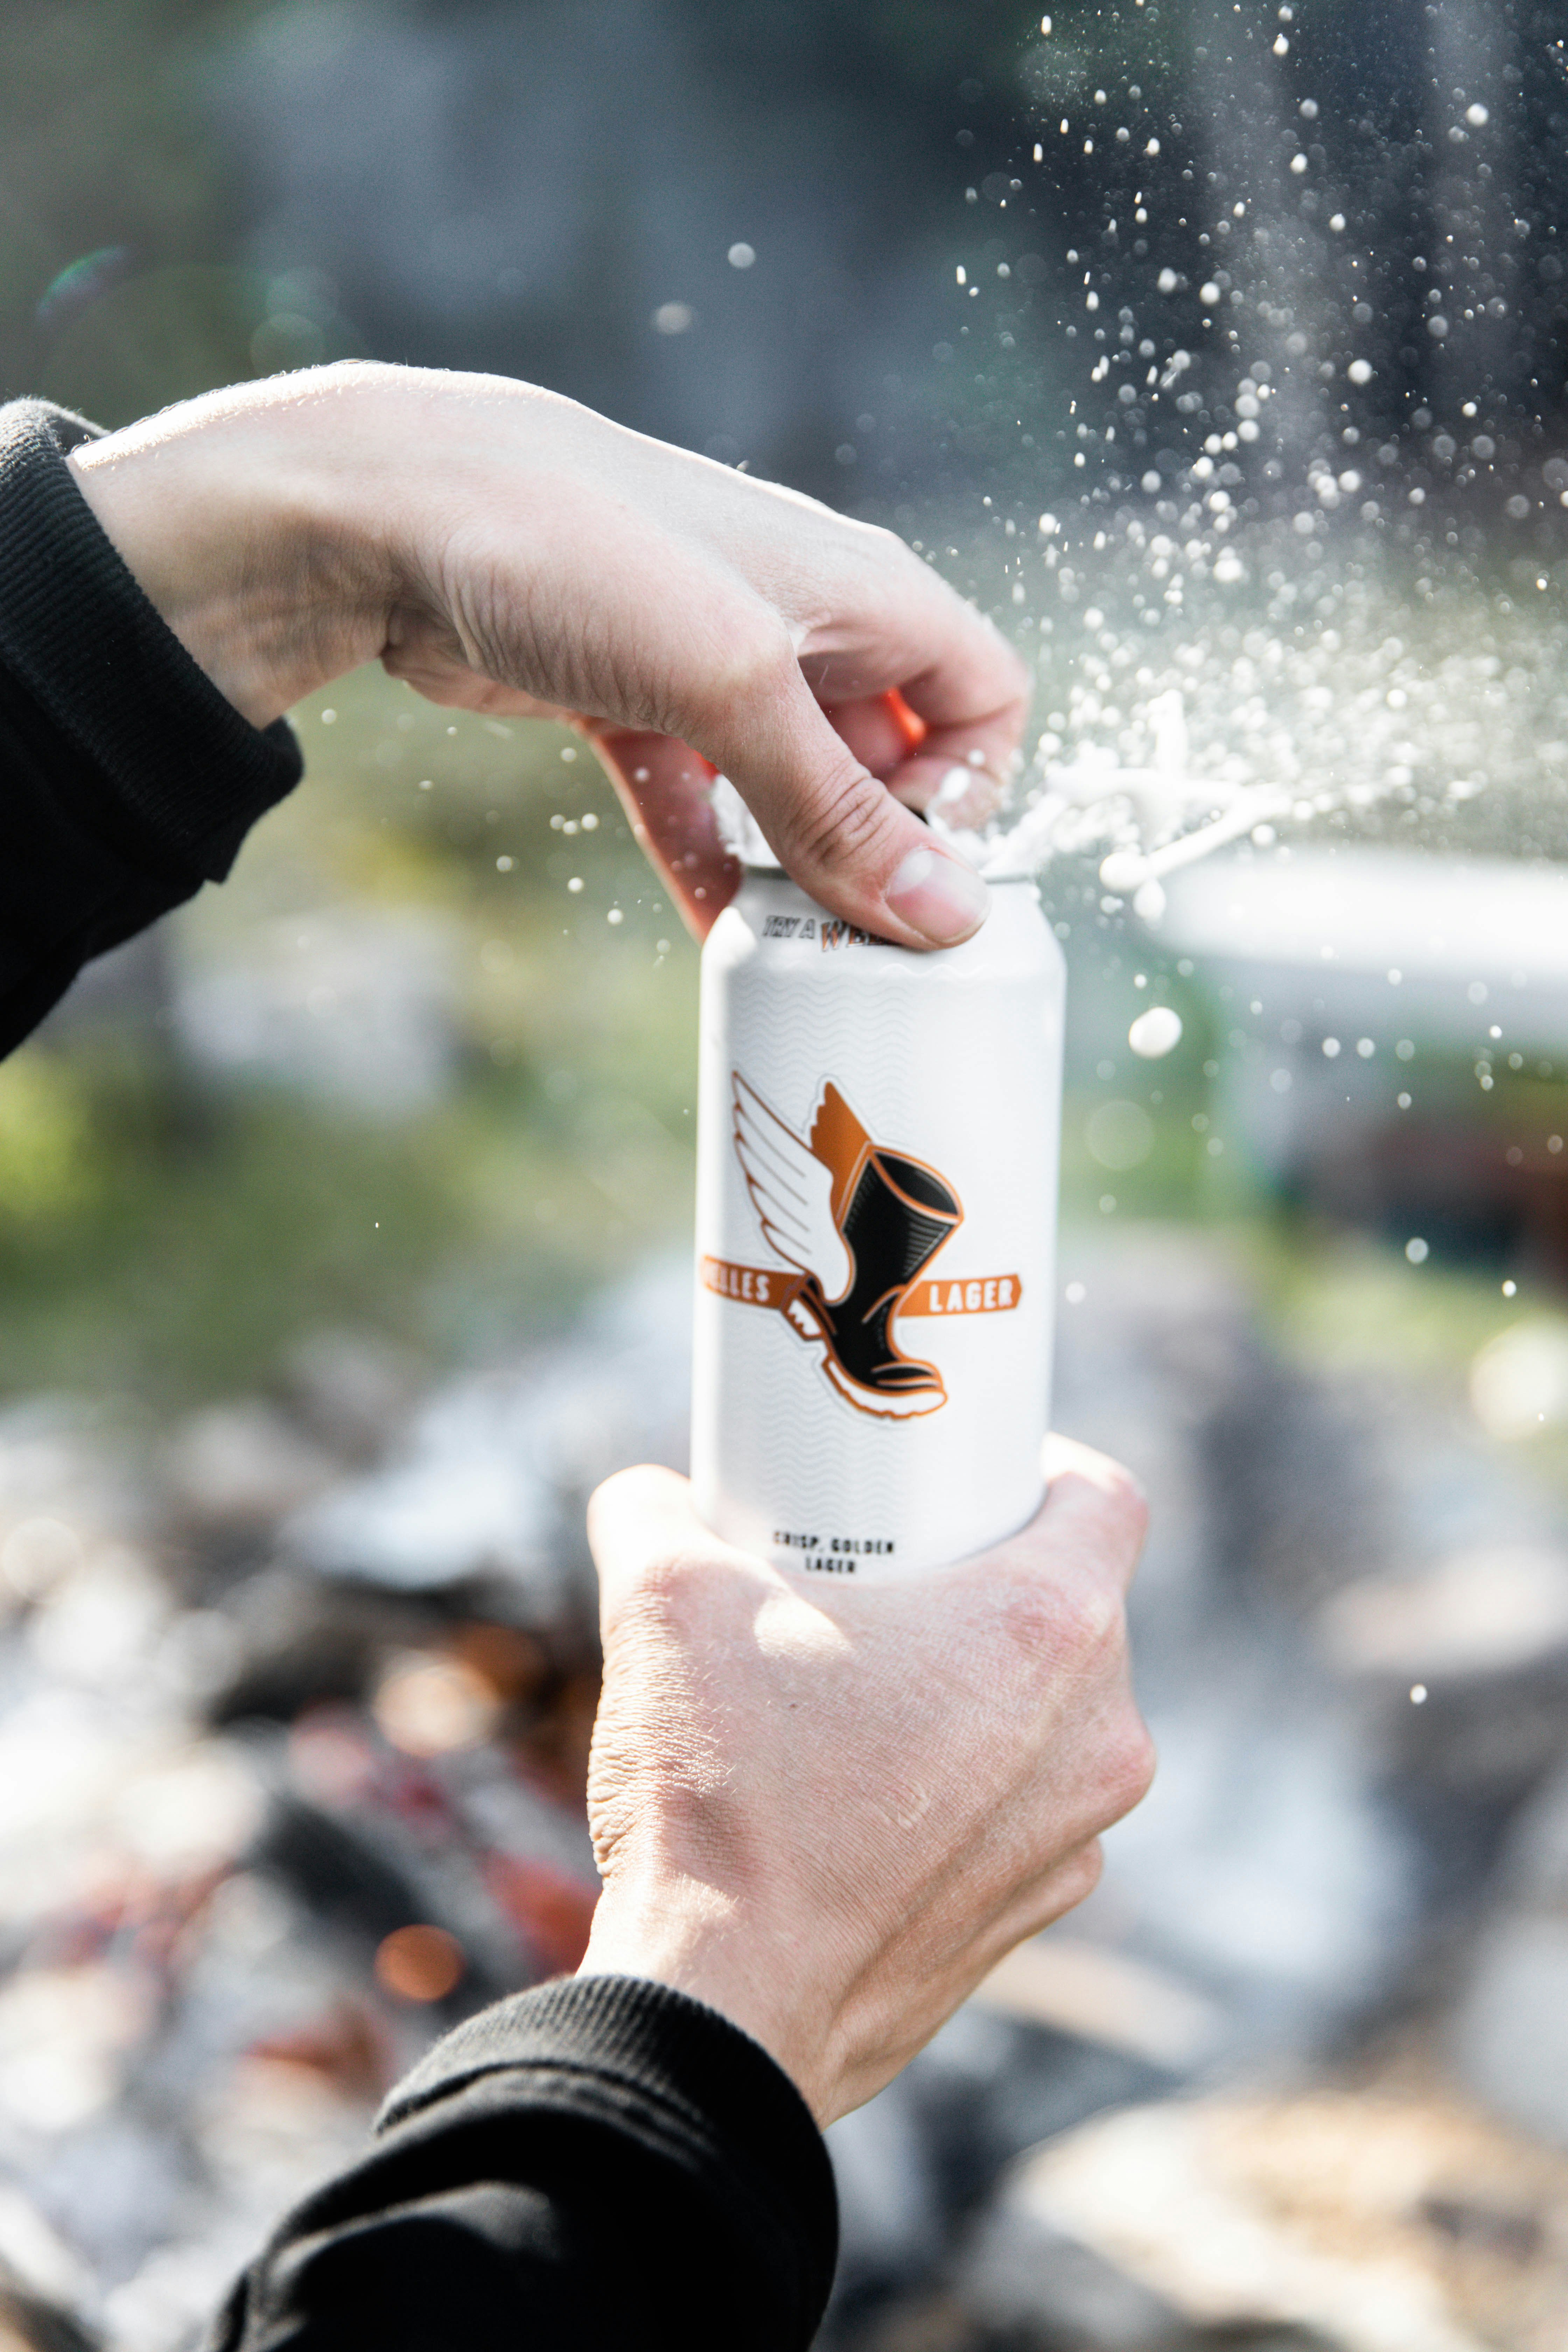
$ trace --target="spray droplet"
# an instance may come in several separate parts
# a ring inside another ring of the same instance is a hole
[[[1180,1017],[1173,1008],[1166,1006],[1152,1006],[1135,1019],[1128,1032],[1128,1043],[1133,1053],[1144,1059],[1162,1058],[1174,1049],[1183,1035],[1183,1024]]]
[[[1423,1684],[1417,1683],[1411,1686],[1409,1696],[1411,1703],[1417,1706],[1425,1704],[1428,1696],[1427,1687]]]

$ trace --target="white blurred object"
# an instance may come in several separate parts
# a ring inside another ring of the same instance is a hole
[[[1347,1587],[1328,1603],[1321,1619],[1331,1656],[1352,1674],[1391,1675],[1398,1681],[1451,1679],[1458,1675],[1502,1673],[1568,1647],[1568,1556],[1537,1546],[1517,1543],[1479,1548],[1452,1557],[1421,1575],[1368,1580]]]
[[[1128,1032],[1128,1044],[1133,1053],[1142,1059],[1162,1058],[1174,1049],[1183,1035],[1183,1024],[1179,1014],[1171,1006],[1150,1006],[1134,1020]]]
[[[20,2189],[0,2185],[0,2265],[29,2289],[69,2307],[83,2308],[92,2296],[92,2282],[88,2269]]]
[[[1484,1345],[1472,1362],[1468,1383],[1471,1402],[1479,1420],[1491,1437],[1517,1441],[1568,1421],[1568,1320],[1539,1318],[1516,1324]]]
[[[1568,1772],[1561,1771],[1532,1800],[1512,1833],[1502,1878],[1506,1899],[1483,1934],[1468,1986],[1455,2013],[1452,2050],[1463,2080],[1491,2108],[1561,2146],[1568,2146]]]
[[[226,1527],[263,1526],[316,1497],[339,1475],[339,1465],[332,1456],[309,1440],[275,1408],[260,1400],[243,1400],[195,1412],[179,1427],[168,1451],[168,1475],[182,1512],[201,1522]]]
[[[1023,2216],[1086,2248],[1196,2326],[1236,2331],[1238,2340],[1262,2339],[1270,2327],[1309,2329],[1339,2352],[1484,2352],[1480,2340],[1455,2317],[1436,2266],[1427,2267],[1409,2247],[1410,2151],[1401,2145],[1404,2165],[1351,2167],[1349,2153],[1364,2148],[1372,2118],[1346,2098],[1341,2129],[1334,2252],[1270,2191],[1270,2149],[1292,2112],[1199,2105],[1130,2109],[1082,2127],[1036,2156],[1018,2175],[1006,2200]],[[1415,2141],[1418,2196],[1424,2169],[1436,2170],[1437,2150],[1421,2167],[1418,2117],[1407,2136]],[[1327,2116],[1308,2117],[1321,2139]]]
[[[582,1504],[585,1492],[614,1470],[637,1460],[684,1461],[690,1350],[691,1259],[684,1252],[658,1261],[600,1301],[562,1346],[519,1370],[462,1378],[436,1393],[383,1468],[336,1488],[296,1517],[289,1531],[293,1549],[319,1571],[417,1590],[488,1573],[502,1574],[531,1592],[540,1607],[558,1607],[583,1565]]]
[[[1390,968],[1404,975],[1399,1012],[1407,1017],[1414,989],[1424,983],[1462,983],[1452,994],[1453,1019],[1468,1036],[1478,1025],[1470,987],[1507,993],[1510,1044],[1542,1038],[1542,1051],[1560,1047],[1568,987],[1568,867],[1506,859],[1438,856],[1361,845],[1337,849],[1310,845],[1196,865],[1168,886],[1167,943],[1187,954],[1310,971],[1316,994],[1350,975],[1374,979],[1384,1005]]]
[[[1053,1931],[1020,1945],[992,1969],[971,1998],[981,2008],[1095,2041],[1179,2073],[1188,2072],[1213,2055],[1223,2039],[1226,2021],[1218,2007],[1170,1973],[1098,1944]]]
[[[416,910],[342,909],[279,920],[259,932],[241,959],[183,977],[175,995],[175,1031],[192,1059],[219,1074],[271,1079],[361,1114],[396,1118],[422,1111],[446,1095],[454,1072],[458,1041],[455,1013],[458,941],[454,928],[436,915]]]
[[[145,2006],[124,1974],[100,1963],[74,1968],[23,1970],[0,1988],[0,2119],[52,2133],[78,2126],[107,2107],[119,2090],[121,2063],[146,2030]]]
[[[27,1644],[37,1663],[60,1682],[113,1688],[137,1679],[167,1625],[173,1608],[167,1587],[140,1554],[128,1546],[100,1545],[77,1570],[56,1584],[27,1626]]]

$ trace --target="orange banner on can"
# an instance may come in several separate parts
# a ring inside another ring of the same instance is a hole
[[[801,1289],[807,1277],[801,1273],[776,1268],[760,1268],[706,1255],[700,1260],[699,1272],[702,1285],[717,1295],[744,1303],[784,1310]]]
[[[893,1310],[898,1317],[933,1317],[1005,1312],[1018,1307],[1023,1286],[1020,1276],[1011,1274],[984,1277],[957,1278],[926,1277],[910,1286]],[[736,1301],[785,1311],[808,1279],[799,1272],[756,1267],[705,1255],[699,1262],[700,1280],[714,1294]]]
[[[1008,1311],[1018,1307],[1023,1288],[1020,1276],[1009,1274],[985,1277],[956,1278],[925,1277],[911,1285],[895,1311],[901,1317],[927,1317]]]

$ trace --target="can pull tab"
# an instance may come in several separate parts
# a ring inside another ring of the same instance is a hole
[[[924,742],[929,731],[927,722],[910,708],[899,689],[895,688],[888,690],[879,699],[901,735],[907,752],[918,750]]]

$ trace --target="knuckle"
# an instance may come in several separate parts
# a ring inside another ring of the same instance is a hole
[[[796,817],[791,830],[795,835],[792,845],[803,860],[820,867],[847,868],[871,862],[892,846],[890,839],[901,814],[884,787],[848,758],[837,773],[828,775],[812,805]]]
[[[1008,1639],[1032,1667],[1058,1654],[1062,1644],[1061,1609],[1058,1595],[1053,1587],[1026,1574],[1015,1577],[1004,1593],[1003,1621]]]
[[[1093,1517],[1100,1522],[1110,1543],[1116,1549],[1137,1550],[1146,1533],[1149,1515],[1146,1497],[1136,1477],[1124,1465],[1102,1454],[1090,1459],[1088,1492],[1092,1496]]]
[[[1103,1853],[1099,1838],[1094,1836],[1067,1857],[1052,1876],[1051,1892],[1058,1913],[1075,1907],[1094,1892],[1103,1874]]]
[[[1108,1804],[1114,1808],[1107,1821],[1119,1820],[1136,1807],[1148,1793],[1155,1775],[1157,1760],[1153,1742],[1142,1719],[1133,1714],[1111,1746],[1104,1776],[1104,1794]]]
[[[1013,1578],[1001,1594],[1002,1622],[1009,1643],[1024,1662],[1031,1680],[1066,1675],[1076,1684],[1089,1684],[1105,1670],[1120,1670],[1126,1649],[1126,1618],[1121,1595],[1114,1581],[1101,1573],[1045,1578],[1025,1573]]]
[[[1074,1899],[1080,1902],[1095,1891],[1103,1874],[1104,1862],[1103,1851],[1100,1839],[1093,1838],[1081,1849],[1077,1860],[1078,1891]]]
[[[652,1557],[639,1567],[634,1579],[617,1596],[606,1618],[606,1633],[620,1639],[640,1636],[662,1641],[683,1640],[691,1630],[711,1621],[716,1604],[714,1563],[679,1549]]]
[[[1062,1625],[1068,1652],[1081,1668],[1092,1670],[1107,1664],[1120,1665],[1126,1650],[1126,1616],[1122,1596],[1115,1585],[1100,1575],[1084,1580],[1062,1604]]]
[[[704,662],[704,700],[718,718],[772,700],[790,689],[798,679],[798,660],[788,630],[778,616],[765,609],[743,607],[739,613],[727,612]]]
[[[1146,1534],[1149,1518],[1148,1502],[1142,1489],[1130,1472],[1116,1464],[1108,1483],[1108,1494],[1113,1517],[1120,1531],[1131,1544],[1140,1547]]]

